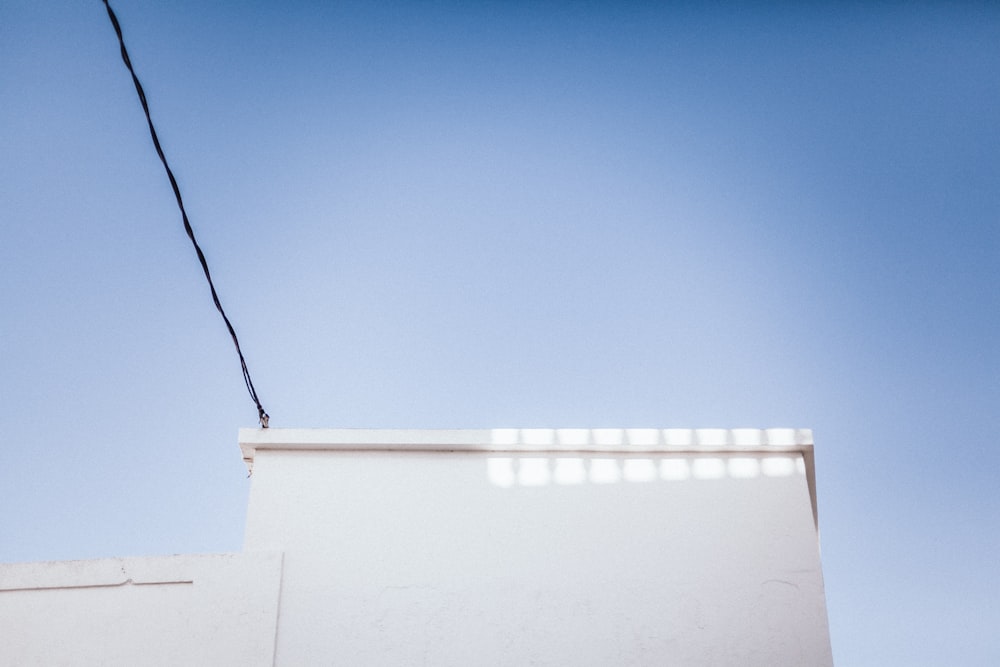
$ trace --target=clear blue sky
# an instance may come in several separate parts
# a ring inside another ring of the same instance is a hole
[[[807,427],[815,429],[822,549],[834,652],[838,665],[1000,665],[1000,466],[1000,7],[990,3],[907,3],[680,5],[545,2],[215,3],[114,2],[198,236],[273,426],[418,427],[548,426]],[[4,0],[0,13],[0,561],[240,550],[248,482],[236,445],[237,428],[257,421],[230,340],[211,304],[101,2]]]

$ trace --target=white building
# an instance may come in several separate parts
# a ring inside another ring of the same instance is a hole
[[[0,665],[747,665],[803,667],[832,664],[819,550],[811,431],[788,429],[595,429],[357,430],[243,429],[239,443],[253,475],[243,553],[0,565]]]

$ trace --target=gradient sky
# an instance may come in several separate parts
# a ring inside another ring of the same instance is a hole
[[[586,2],[156,3],[120,0],[114,3],[163,143],[273,427],[804,427],[814,429],[822,550],[834,655],[839,665],[1000,665],[1000,503],[996,480],[1000,458],[1000,7],[992,3],[678,4]],[[237,428],[257,423],[231,342],[211,303],[101,2],[3,0],[0,14],[0,562],[241,550],[248,481],[236,444]]]

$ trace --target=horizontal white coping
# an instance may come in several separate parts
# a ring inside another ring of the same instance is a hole
[[[242,428],[239,433],[239,443],[248,464],[253,461],[256,450],[303,450],[436,452],[583,453],[592,452],[625,454],[665,452],[738,452],[759,451],[774,452],[811,450],[813,444],[812,431],[808,429],[778,428],[763,429],[741,428],[729,429],[583,428],[413,429],[316,429]]]

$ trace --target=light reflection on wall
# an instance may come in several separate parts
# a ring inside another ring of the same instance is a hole
[[[499,487],[560,485],[632,483],[649,483],[657,481],[748,479],[759,477],[783,477],[806,474],[805,465],[801,455],[764,455],[754,456],[689,456],[665,455],[655,458],[614,457],[518,456],[487,458],[487,477],[492,484]]]
[[[495,446],[588,447],[615,448],[623,447],[695,447],[699,446],[726,447],[790,446],[812,444],[812,432],[808,429],[777,428],[763,429],[744,428],[724,429],[719,428],[685,429],[669,428],[665,429],[643,428],[614,429],[608,428],[583,429],[579,428],[546,429],[542,428],[528,429],[503,428],[490,430],[490,443]]]

